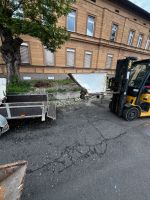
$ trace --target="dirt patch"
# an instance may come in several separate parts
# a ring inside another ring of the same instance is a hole
[[[52,82],[38,81],[33,85],[35,88],[44,88],[53,87],[54,84]]]

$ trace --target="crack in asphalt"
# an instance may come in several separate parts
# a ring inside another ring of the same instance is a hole
[[[105,141],[101,141],[101,142],[94,145],[87,145],[89,144],[83,145],[79,143],[78,142],[72,145],[68,146],[67,145],[63,151],[62,151],[60,156],[57,158],[45,164],[44,164],[40,167],[32,170],[32,169],[27,170],[27,173],[30,174],[34,172],[38,171],[50,165],[53,170],[53,174],[54,172],[55,174],[57,165],[61,164],[62,165],[61,169],[58,170],[58,173],[60,173],[67,169],[76,164],[77,161],[86,159],[92,155],[96,154],[96,155],[100,157],[105,154],[107,147],[107,143],[106,145]],[[102,147],[104,144],[104,148]]]
[[[53,173],[55,174],[56,172],[58,173],[62,173],[62,172],[76,164],[78,161],[82,161],[88,158],[93,155],[95,155],[101,158],[103,156],[104,156],[107,151],[108,143],[110,141],[113,139],[117,139],[117,138],[122,136],[126,134],[128,132],[124,132],[117,136],[117,137],[109,139],[105,138],[102,133],[95,125],[91,123],[91,124],[99,134],[101,136],[102,140],[99,142],[95,144],[92,145],[88,144],[85,140],[85,144],[81,144],[78,142],[75,143],[69,146],[66,146],[62,152],[61,152],[60,156],[55,159],[50,161],[35,169],[31,169],[27,170],[27,174],[30,174],[43,169],[49,166],[51,167]],[[58,164],[60,169],[57,170],[57,168]]]
[[[86,142],[86,137],[85,140],[85,144],[82,144],[78,142],[76,142],[68,147],[67,145],[61,153],[60,156],[55,159],[43,164],[43,165],[37,168],[27,170],[27,174],[30,174],[38,171],[44,169],[42,168],[50,167],[52,170],[52,174],[59,173],[57,174],[62,173],[62,172],[76,164],[78,161],[82,161],[88,158],[93,155],[95,155],[101,158],[103,156],[106,154],[108,146],[108,143],[117,139],[127,134],[130,129],[139,127],[140,126],[145,123],[143,123],[135,127],[131,127],[123,132],[114,137],[110,138],[105,138],[101,130],[93,124],[95,123],[88,119],[90,119],[89,113],[87,112],[85,117],[88,124],[90,124],[96,131],[99,135],[101,139],[101,141],[91,145]]]

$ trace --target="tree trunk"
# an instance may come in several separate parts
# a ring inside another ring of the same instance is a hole
[[[7,82],[10,83],[15,79],[15,80],[20,79],[20,76],[19,69],[21,57],[20,56],[20,49],[21,43],[24,41],[20,38],[13,38],[12,33],[5,29],[1,27],[0,30],[1,41],[2,43],[0,50],[2,55],[2,57],[6,65],[7,73]]]

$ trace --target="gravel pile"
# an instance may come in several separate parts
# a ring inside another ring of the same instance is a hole
[[[65,99],[52,101],[54,104],[55,102],[56,107],[62,107],[72,105],[76,105],[82,102],[83,102],[83,100],[79,98],[73,98],[71,99]]]

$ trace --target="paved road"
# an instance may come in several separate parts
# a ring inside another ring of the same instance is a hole
[[[11,130],[0,139],[0,163],[7,163],[23,159],[28,160],[29,163],[22,200],[150,200],[150,122],[149,118],[137,120],[133,122],[127,122],[117,117],[108,111],[108,104],[101,104],[95,101],[87,103],[65,108],[58,111],[58,118],[56,122],[49,121],[42,123],[38,120],[30,120],[19,122],[11,122]]]

